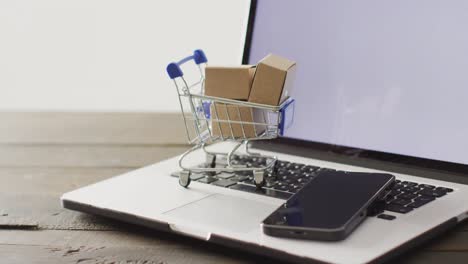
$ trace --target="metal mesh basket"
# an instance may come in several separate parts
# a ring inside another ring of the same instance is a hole
[[[276,162],[277,157],[264,156],[248,151],[249,141],[256,140],[274,139],[283,133],[285,128],[289,127],[292,122],[294,114],[294,99],[288,98],[279,107],[204,95],[204,66],[208,60],[202,50],[196,50],[193,55],[187,57],[178,62],[170,63],[167,68],[168,75],[175,83],[188,141],[195,146],[180,156],[179,163],[182,170],[179,177],[179,183],[186,188],[190,183],[190,176],[192,172],[199,173],[207,173],[207,177],[215,177],[217,172],[225,172],[252,171],[257,186],[263,185],[264,180],[263,175],[265,170],[272,168]],[[245,154],[261,157],[266,161],[263,166],[251,167],[239,167],[232,164],[232,158],[234,154],[241,146],[245,146]],[[184,158],[198,149],[203,149],[208,157],[208,167],[190,167],[184,166]],[[184,63],[193,60],[198,67],[200,75],[199,79],[191,85],[188,84],[180,67]],[[238,142],[229,153],[217,153],[208,151],[205,147],[210,144],[227,140]],[[216,156],[225,156],[226,162],[225,166],[215,166]]]

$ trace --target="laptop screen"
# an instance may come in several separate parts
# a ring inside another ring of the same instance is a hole
[[[466,29],[468,22],[468,1],[446,0],[395,0],[391,1],[357,0],[353,1],[343,0],[257,0],[250,51],[249,62],[254,64],[270,52],[297,61],[297,74],[294,89],[291,94],[296,100],[294,125],[286,132],[286,137],[303,140],[464,164],[468,164],[468,36]]]

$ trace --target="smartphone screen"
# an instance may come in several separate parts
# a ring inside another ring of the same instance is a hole
[[[293,196],[283,205],[263,221],[265,231],[265,225],[283,229],[287,227],[294,227],[316,229],[325,229],[329,230],[343,228],[357,213],[361,213],[377,196],[393,182],[394,176],[390,174],[376,173],[366,173],[354,172],[335,171],[329,172],[321,173],[312,180]]]

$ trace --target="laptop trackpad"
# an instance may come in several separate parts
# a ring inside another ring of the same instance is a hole
[[[174,217],[188,220],[193,223],[199,225],[205,225],[210,228],[219,228],[226,229],[237,232],[248,232],[259,227],[260,223],[272,212],[278,207],[274,205],[251,200],[244,199],[220,194],[216,194],[207,197],[200,200],[183,206],[165,213],[167,215]]]

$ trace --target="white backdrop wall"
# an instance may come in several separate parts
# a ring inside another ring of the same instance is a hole
[[[179,111],[178,104],[173,85],[165,73],[166,63],[189,54],[196,48],[204,49],[211,64],[239,64],[241,60],[248,16],[249,0],[167,0],[163,1],[139,0],[2,0],[0,4],[0,110],[17,111]]]

